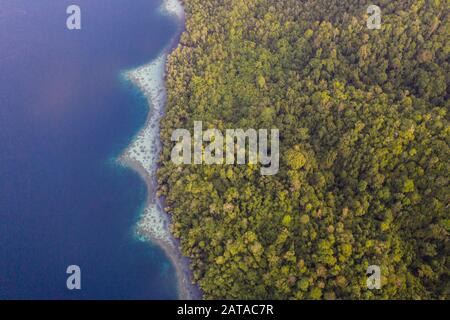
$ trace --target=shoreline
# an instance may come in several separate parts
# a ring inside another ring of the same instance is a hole
[[[161,150],[161,144],[159,132],[159,123],[165,111],[166,97],[165,79],[167,60],[170,54],[176,46],[175,40],[179,38],[184,28],[185,15],[183,7],[179,0],[164,0],[159,9],[160,14],[176,17],[180,26],[177,35],[171,39],[169,45],[165,47],[160,55],[149,63],[135,69],[124,72],[123,77],[134,84],[146,97],[149,110],[145,125],[118,159],[121,164],[137,172],[146,183],[147,191],[147,197],[145,206],[136,228],[136,234],[142,241],[149,241],[161,247],[175,267],[178,285],[178,294],[180,299],[195,300],[201,299],[201,291],[196,285],[192,284],[192,275],[189,259],[182,255],[179,246],[178,240],[174,238],[170,231],[170,217],[163,209],[163,200],[156,195],[157,188],[156,173],[158,161]]]

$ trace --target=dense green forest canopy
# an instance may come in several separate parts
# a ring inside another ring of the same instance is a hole
[[[160,195],[165,196],[168,212],[172,217],[174,235],[179,236],[183,253],[191,258],[195,281],[200,285],[206,299],[221,298],[264,299],[405,299],[449,298],[449,159],[450,20],[448,0],[382,0],[370,1],[346,0],[184,0],[187,22],[180,44],[169,58],[167,81],[168,93],[167,113],[161,124],[163,147],[158,175]],[[230,128],[280,129],[280,172],[273,176],[262,176],[257,165],[174,165],[170,160],[172,130],[180,128],[193,128],[193,121],[203,121],[203,125],[222,130]],[[366,286],[366,270],[369,265],[380,265],[382,272],[382,290],[368,290]],[[381,8],[382,22],[380,31],[367,29],[367,6],[375,4]]]

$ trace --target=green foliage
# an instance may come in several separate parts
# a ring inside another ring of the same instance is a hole
[[[201,287],[206,298],[277,299],[449,299],[449,224],[450,130],[449,125],[450,25],[448,1],[379,0],[377,4],[382,8],[382,29],[370,31],[366,26],[366,11],[358,0],[282,0],[184,0],[187,14],[186,27],[179,46],[170,56],[167,77],[168,99],[167,112],[161,124],[163,148],[158,179],[160,192],[165,198],[174,234],[179,238],[183,253],[191,259],[195,280]],[[195,120],[223,131],[227,128],[280,129],[280,172],[274,176],[261,176],[256,165],[175,166],[170,160],[172,129],[192,128]],[[371,291],[366,289],[366,270],[369,265],[382,266],[383,289]]]
[[[294,170],[297,170],[301,168],[305,165],[307,161],[305,156],[301,153],[300,149],[297,145],[296,148],[287,151],[285,156],[286,162],[289,167]]]

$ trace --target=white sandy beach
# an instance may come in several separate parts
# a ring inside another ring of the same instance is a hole
[[[180,1],[178,0],[164,0],[163,5],[162,3],[161,10],[162,14],[176,15],[175,16],[180,20],[184,19],[184,9]]]
[[[181,299],[197,299],[201,297],[200,292],[196,286],[192,285],[192,279],[188,260],[181,255],[177,242],[171,234],[169,229],[170,225],[169,217],[162,208],[161,202],[156,195],[156,185],[155,176],[157,163],[161,148],[159,137],[159,124],[164,111],[166,101],[165,80],[166,63],[171,45],[169,46],[155,59],[150,63],[136,69],[125,72],[123,76],[134,83],[146,96],[150,110],[144,127],[120,158],[121,162],[139,172],[146,182],[148,190],[148,197],[146,207],[136,228],[139,238],[152,241],[161,246],[172,261],[176,269],[179,288],[179,295]],[[175,16],[181,24],[184,20],[184,9],[179,0],[165,0],[160,8],[161,14]]]

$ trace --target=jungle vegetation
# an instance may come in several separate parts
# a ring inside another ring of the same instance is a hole
[[[449,97],[450,83],[450,2],[446,0],[345,0],[185,0],[186,28],[181,37],[179,45],[170,56],[166,81],[168,93],[167,112],[161,123],[163,148],[158,176],[159,194],[165,198],[166,212],[172,216],[172,232],[180,241],[183,253],[191,259],[195,282],[199,284],[207,299],[449,299],[450,157]],[[262,176],[256,165],[175,165],[170,160],[172,130],[180,128],[192,129],[194,120],[223,131],[228,128],[280,129],[280,169],[278,175]],[[382,271],[382,290],[368,290],[366,286],[368,265],[379,265]],[[366,9],[371,3],[381,7],[382,23],[380,30],[368,30]]]

